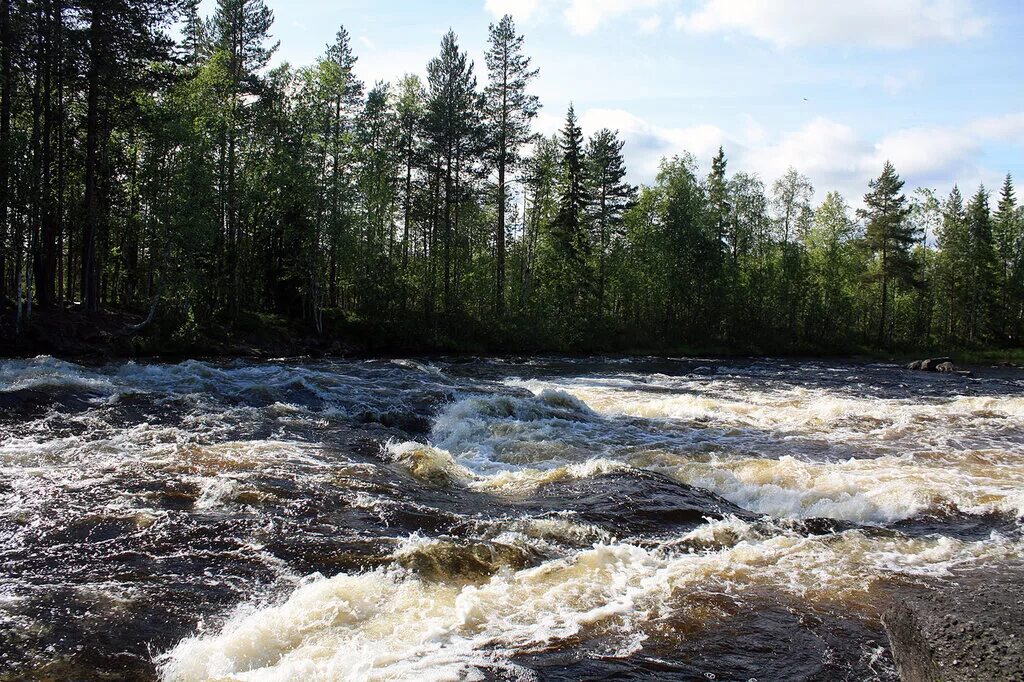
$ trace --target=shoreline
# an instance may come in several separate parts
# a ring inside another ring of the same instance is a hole
[[[1024,349],[942,350],[937,348],[886,350],[868,348],[846,349],[796,348],[787,349],[722,346],[629,346],[614,344],[577,348],[485,342],[449,342],[395,343],[384,338],[386,334],[359,334],[349,331],[317,337],[294,325],[270,325],[263,328],[242,330],[219,326],[198,337],[185,340],[165,336],[156,328],[132,334],[125,331],[140,323],[143,316],[123,311],[103,311],[90,315],[75,309],[35,311],[29,327],[18,335],[7,314],[0,318],[0,360],[22,359],[45,355],[86,364],[117,360],[177,361],[190,358],[263,360],[285,358],[308,358],[467,357],[492,356],[500,357],[557,355],[576,358],[603,355],[611,357],[675,357],[820,359],[864,363],[875,361],[903,366],[909,361],[937,355],[950,356],[959,369],[1024,370]]]
[[[140,313],[106,310],[90,315],[72,307],[64,310],[37,310],[21,335],[15,332],[12,313],[0,316],[0,360],[24,359],[44,355],[70,361],[89,363],[118,360],[174,361],[193,358],[262,360],[286,358],[324,358],[367,359],[397,357],[515,357],[560,356],[757,358],[806,359],[903,364],[926,357],[950,356],[959,368],[1024,369],[1024,349],[946,350],[935,348],[887,350],[868,348],[827,349],[819,348],[765,348],[724,346],[599,344],[584,348],[558,347],[542,343],[526,344],[482,338],[461,340],[424,338],[419,342],[395,341],[396,335],[380,329],[372,331],[348,329],[316,336],[293,321],[248,319],[245,324],[217,325],[187,338],[165,334],[157,324],[138,332],[130,331],[145,320]]]

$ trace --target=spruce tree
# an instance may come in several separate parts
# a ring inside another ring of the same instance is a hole
[[[997,270],[999,295],[999,305],[997,327],[1002,340],[1007,340],[1011,334],[1010,327],[1013,314],[1014,301],[1023,293],[1017,289],[1014,275],[1020,255],[1022,234],[1012,176],[1007,173],[993,221],[993,237],[998,266]]]
[[[585,224],[587,205],[587,196],[583,134],[571,103],[565,118],[565,126],[561,132],[562,160],[562,191],[554,226],[560,253],[572,271],[582,275],[586,267],[587,258],[590,254],[590,242]],[[581,279],[577,284],[582,288],[586,285]]]
[[[993,246],[993,231],[988,192],[981,185],[967,207],[967,219],[969,242],[968,256],[969,270],[968,284],[970,295],[968,314],[968,341],[974,344],[983,340],[991,329],[994,306],[993,296],[996,271],[996,255]]]
[[[539,101],[537,97],[526,92],[528,85],[537,75],[539,71],[530,68],[531,59],[523,54],[524,38],[516,33],[512,17],[506,14],[497,25],[491,24],[486,61],[489,73],[489,82],[485,90],[485,112],[488,130],[489,156],[497,171],[496,198],[497,218],[495,228],[496,275],[495,280],[495,306],[498,316],[503,315],[505,306],[506,272],[506,236],[508,228],[506,219],[508,175],[515,171],[520,161],[520,150],[532,137],[530,126],[539,109]]]
[[[907,219],[909,211],[906,197],[903,193],[904,181],[900,178],[892,164],[887,161],[880,176],[869,184],[871,190],[864,198],[865,208],[858,211],[858,215],[866,221],[865,245],[877,258],[877,266],[873,278],[880,283],[880,298],[877,342],[881,348],[887,345],[890,286],[896,284],[911,284],[915,273],[915,264],[911,256],[911,249],[917,241],[914,227]]]
[[[707,178],[709,207],[711,218],[716,228],[719,241],[724,243],[727,222],[730,211],[728,191],[728,184],[726,174],[728,162],[724,153],[724,148],[720,146],[717,154],[712,160],[711,170]]]
[[[591,283],[587,268],[591,247],[585,223],[587,204],[584,147],[583,135],[578,123],[573,106],[569,106],[564,127],[561,132],[562,166],[562,186],[558,213],[552,228],[556,250],[562,266],[561,283],[566,295],[565,304],[582,306],[589,293]]]
[[[623,226],[625,212],[635,196],[636,189],[625,181],[626,167],[622,152],[624,143],[615,131],[601,129],[588,142],[586,153],[588,186],[591,197],[589,216],[593,224],[594,241],[597,252],[597,299],[598,311],[603,315],[608,276],[608,264],[613,246],[624,237]]]
[[[942,325],[947,343],[958,342],[962,329],[963,314],[967,306],[965,295],[967,288],[967,274],[969,239],[965,209],[962,195],[958,187],[954,186],[943,206],[942,215],[942,224],[938,233],[939,258],[938,263],[939,272],[938,277],[941,294],[939,298],[939,313],[943,319]]]

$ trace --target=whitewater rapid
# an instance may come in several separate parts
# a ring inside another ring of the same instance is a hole
[[[107,658],[135,657],[137,674],[169,680],[382,680],[571,679],[627,665],[634,674],[754,676],[772,673],[852,679],[892,679],[895,674],[877,620],[888,590],[1018,558],[1024,509],[1024,378],[1002,372],[973,378],[914,375],[889,365],[622,359],[121,364],[88,367],[45,358],[0,363],[0,488],[2,549],[11,569],[0,597],[0,638],[14,643],[14,629],[55,627],[51,620],[90,609],[120,628]],[[91,665],[63,644],[89,631],[88,620],[18,644],[15,662],[26,676]],[[802,614],[795,629],[817,644],[794,647],[789,670],[743,654],[794,613]],[[142,638],[130,634],[132,622],[145,624]],[[735,661],[715,671],[715,659]]]

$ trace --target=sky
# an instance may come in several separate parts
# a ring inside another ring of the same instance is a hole
[[[792,166],[811,178],[819,201],[829,190],[839,190],[855,206],[888,159],[907,181],[908,192],[921,185],[946,194],[955,182],[969,195],[981,183],[997,191],[1007,171],[1024,180],[1024,90],[1021,73],[1024,54],[1024,4],[1019,0],[448,0],[266,0],[275,13],[274,37],[281,41],[276,59],[297,66],[314,62],[342,24],[350,31],[358,58],[357,73],[365,82],[392,81],[405,73],[425,74],[426,63],[438,52],[441,36],[451,27],[474,60],[481,85],[486,81],[485,54],[488,25],[509,12],[526,39],[525,50],[541,73],[531,87],[544,105],[534,127],[549,134],[559,129],[572,102],[588,135],[603,127],[620,131],[632,182],[652,182],[662,157],[690,152],[704,170],[721,144],[729,160],[729,172],[756,172],[768,185]]]

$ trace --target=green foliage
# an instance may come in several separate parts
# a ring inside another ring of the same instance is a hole
[[[560,134],[542,139],[531,128],[540,104],[528,91],[537,73],[510,16],[490,27],[484,87],[454,33],[445,34],[424,80],[412,75],[368,88],[354,75],[358,60],[345,27],[312,65],[273,67],[272,13],[263,0],[218,0],[207,19],[193,0],[121,0],[83,3],[20,3],[35,13],[3,14],[0,126],[0,298],[20,308],[82,302],[87,309],[102,305],[153,313],[145,344],[157,335],[182,352],[199,352],[215,338],[313,336],[325,342],[358,337],[370,348],[538,351],[731,349],[755,352],[842,352],[885,349],[1018,347],[1024,331],[1024,211],[1007,176],[993,214],[983,188],[966,203],[957,188],[940,204],[930,189],[907,196],[891,163],[873,180],[856,221],[845,198],[831,191],[816,205],[810,180],[793,168],[773,182],[730,169],[724,148],[702,163],[686,153],[663,161],[650,187],[629,184],[623,138],[614,130],[583,131],[571,106]],[[181,43],[173,46],[165,29],[180,17]]]

